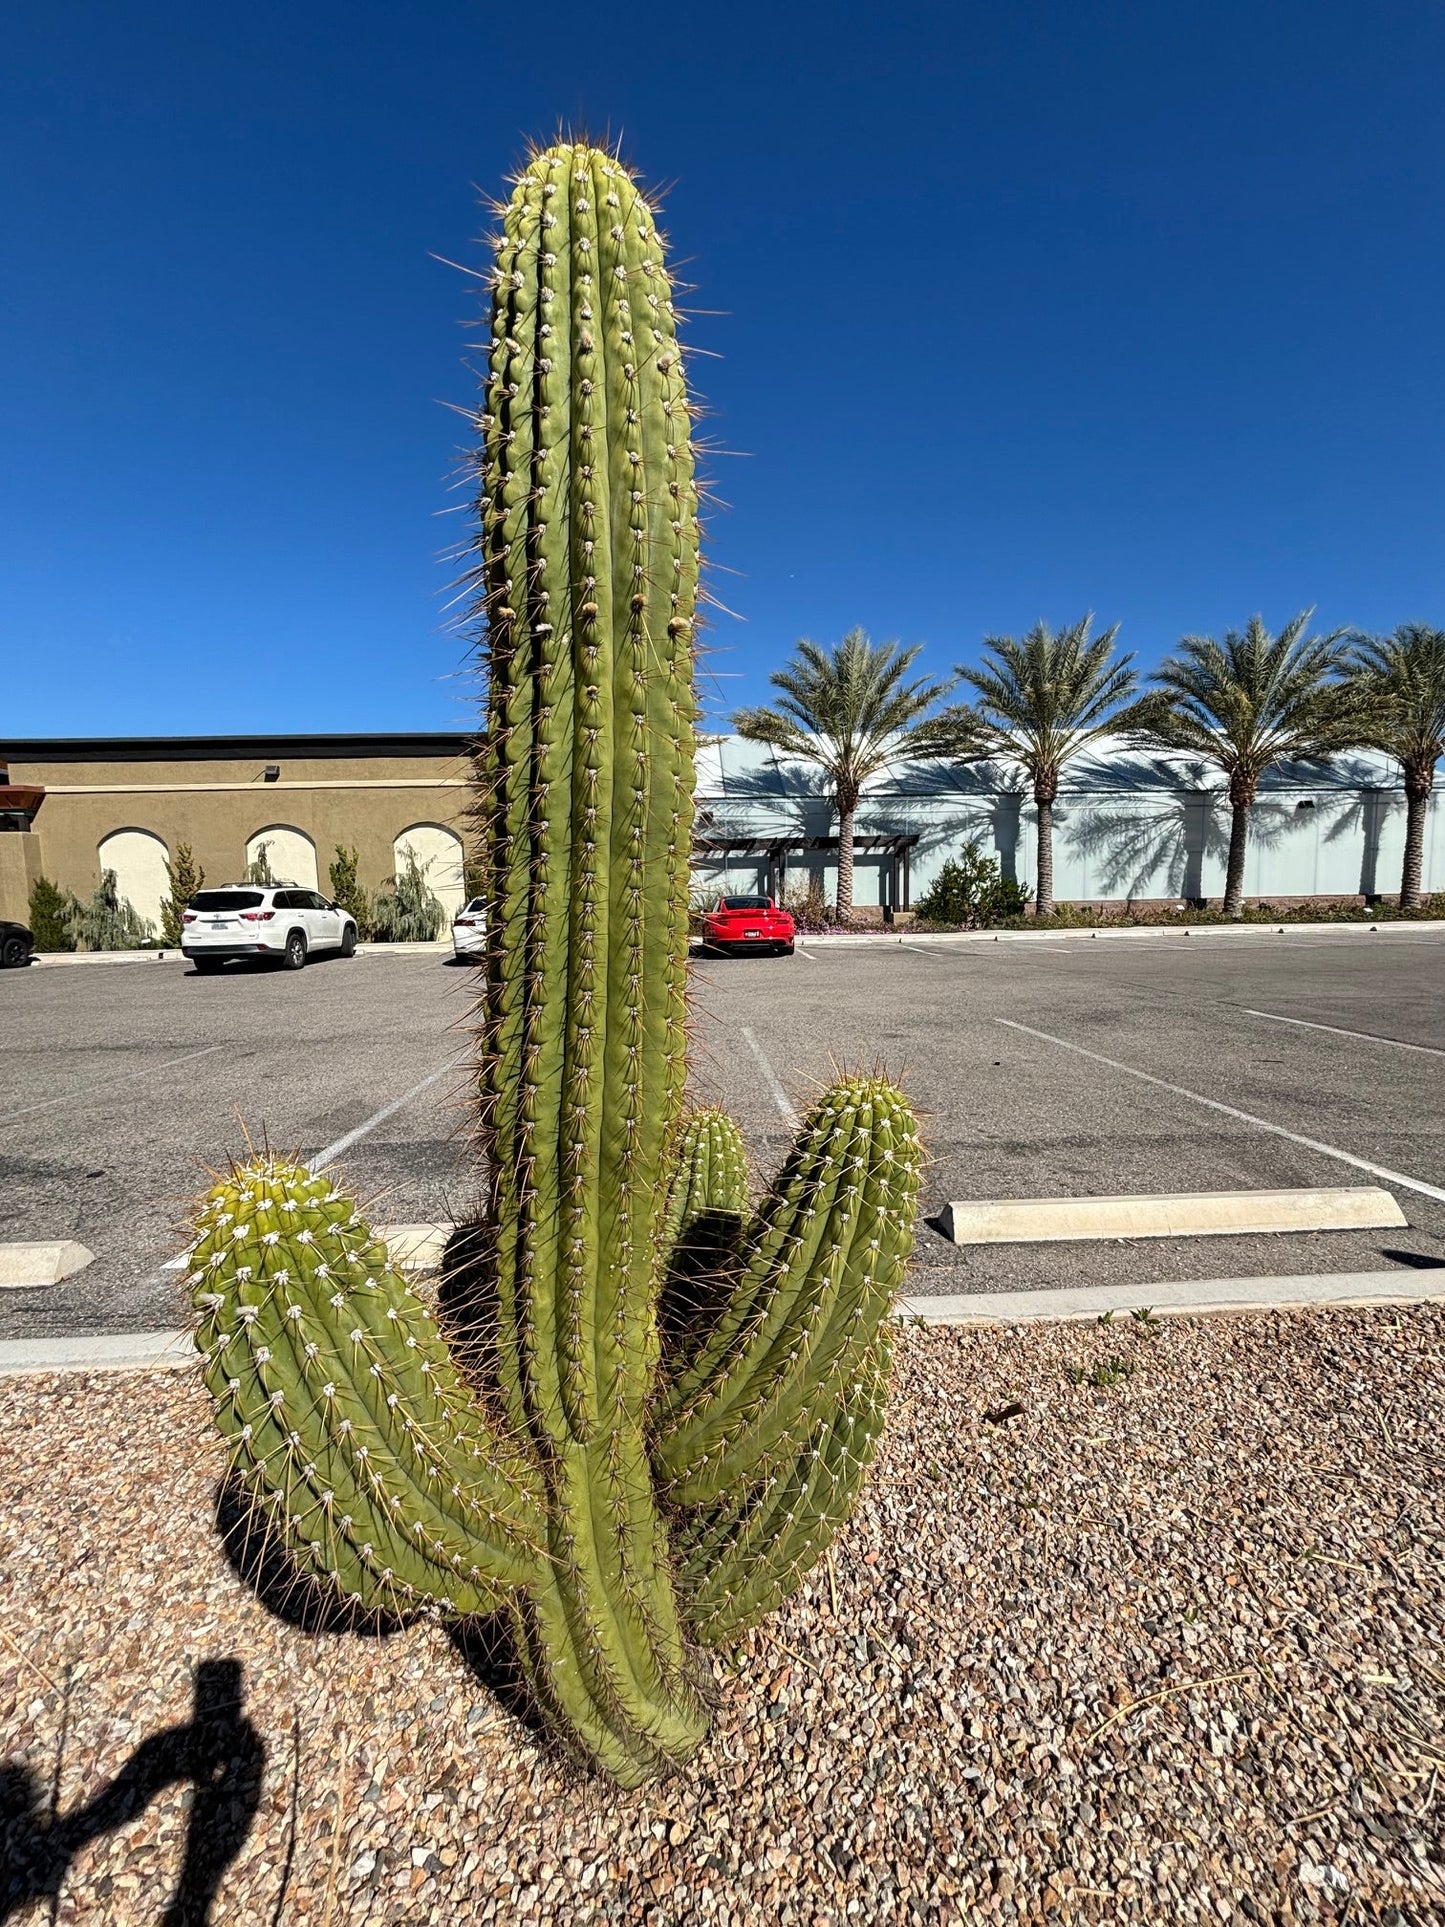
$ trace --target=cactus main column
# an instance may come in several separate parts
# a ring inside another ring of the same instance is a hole
[[[237,1478],[303,1575],[377,1610],[509,1614],[538,1702],[573,1750],[634,1786],[692,1753],[706,1731],[706,1665],[690,1643],[728,1641],[793,1591],[852,1508],[883,1423],[889,1367],[886,1321],[910,1248],[922,1157],[907,1101],[881,1076],[843,1078],[805,1116],[793,1151],[749,1221],[741,1134],[721,1112],[684,1118],[686,903],[693,775],[692,633],[698,566],[697,500],[674,315],[654,218],[626,171],[608,154],[570,143],[532,156],[505,211],[495,282],[482,444],[478,569],[490,684],[478,803],[489,901],[479,1074],[487,1207],[468,1235],[467,1298],[480,1321],[461,1361],[345,1195],[296,1162],[260,1154],[216,1185],[199,1217],[190,1278],[206,1378]],[[670,1295],[665,1346],[657,1324],[664,1282]]]
[[[495,280],[482,461],[481,546],[490,679],[482,805],[490,895],[482,1067],[488,1210],[500,1311],[502,1376],[513,1425],[535,1439],[550,1497],[552,1580],[529,1607],[526,1647],[533,1680],[624,1778],[689,1752],[706,1724],[675,1610],[642,1429],[656,1342],[657,1251],[685,1073],[686,894],[693,769],[692,631],[698,568],[697,496],[670,289],[653,215],[626,171],[604,152],[564,144],[532,158],[505,212]]]

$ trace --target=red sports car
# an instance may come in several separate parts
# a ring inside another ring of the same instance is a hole
[[[715,907],[704,915],[703,942],[710,949],[727,952],[757,951],[777,955],[792,955],[794,950],[795,927],[793,916],[770,897],[761,895],[727,895],[719,897]]]

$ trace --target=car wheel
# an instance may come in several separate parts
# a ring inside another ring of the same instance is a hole
[[[307,960],[307,946],[304,934],[298,930],[294,930],[288,935],[281,963],[285,969],[294,971],[303,968]]]
[[[340,948],[340,953],[343,958],[349,958],[354,956],[357,948],[357,931],[355,925],[349,923],[344,927]]]
[[[198,957],[193,959],[194,969],[199,974],[216,974],[223,968],[223,960],[216,958],[206,958]]]
[[[22,967],[28,962],[28,948],[23,938],[15,935],[5,939],[0,948],[0,968],[15,968]]]

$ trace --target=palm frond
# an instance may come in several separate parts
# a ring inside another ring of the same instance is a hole
[[[1304,634],[1313,610],[1305,609],[1273,636],[1256,615],[1241,632],[1227,631],[1223,639],[1188,636],[1154,674],[1154,703],[1134,732],[1145,740],[1198,755],[1227,773],[1255,780],[1277,762],[1309,762],[1365,741],[1363,715],[1341,677],[1349,664],[1341,630],[1319,637]]]
[[[732,719],[737,733],[821,766],[844,794],[855,795],[861,784],[892,760],[909,753],[910,732],[950,687],[949,681],[907,677],[922,645],[903,648],[895,641],[874,645],[863,630],[855,627],[831,650],[806,637],[797,642],[793,659],[769,678],[782,697],[775,706],[743,709]]]
[[[978,752],[1017,763],[1038,787],[1052,787],[1064,766],[1097,738],[1115,732],[1128,712],[1138,682],[1131,653],[1115,659],[1116,624],[1091,638],[1091,614],[1056,634],[1040,621],[1022,639],[990,635],[984,642],[984,660],[976,667],[958,669],[959,676],[974,689],[976,700],[969,712],[970,738]]]

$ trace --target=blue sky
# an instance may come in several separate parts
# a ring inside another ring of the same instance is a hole
[[[476,287],[432,255],[483,265],[475,187],[495,192],[528,138],[564,121],[621,134],[625,157],[669,189],[667,223],[695,302],[693,381],[712,405],[716,486],[731,506],[712,520],[713,588],[740,617],[712,630],[707,695],[713,712],[766,695],[766,677],[801,633],[831,640],[852,624],[924,644],[935,671],[975,655],[982,635],[1095,610],[1149,664],[1180,637],[1317,605],[1321,622],[1383,628],[1410,617],[1445,622],[1445,110],[1445,11],[1437,2],[924,4],[500,9],[469,0],[252,0],[243,8],[10,0],[0,31],[0,421],[0,735],[460,728],[477,698],[463,642],[445,628],[443,547],[461,532],[448,482],[474,385],[464,360]]]

